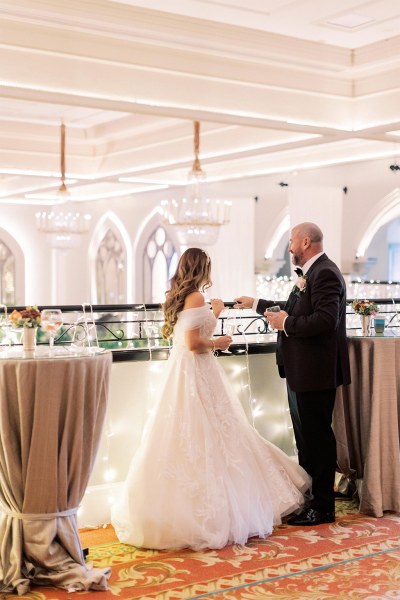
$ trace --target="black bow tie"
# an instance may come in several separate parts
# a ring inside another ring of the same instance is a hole
[[[303,272],[301,268],[299,267],[298,267],[294,269],[294,271],[300,278],[303,274]]]

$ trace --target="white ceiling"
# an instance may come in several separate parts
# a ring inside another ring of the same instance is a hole
[[[347,0],[339,3],[335,0],[246,0],[175,0],[112,0],[118,3],[160,11],[166,11],[173,14],[218,22],[311,41],[339,46],[350,49],[357,48],[398,35],[400,31],[400,10],[398,2],[391,0],[359,1]]]
[[[364,2],[345,0],[340,3],[328,0],[168,0],[2,0],[0,11],[0,59],[2,78],[0,105],[0,203],[54,204],[59,183],[60,161],[59,125],[62,119],[67,126],[66,163],[68,185],[73,199],[85,201],[118,197],[184,184],[193,159],[193,120],[201,121],[200,159],[210,181],[225,181],[355,161],[397,156],[400,138],[400,3],[387,0]]]

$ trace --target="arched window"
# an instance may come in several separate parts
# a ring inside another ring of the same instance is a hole
[[[398,217],[383,225],[376,231],[366,251],[365,256],[364,272],[361,276],[370,279],[384,281],[400,281],[400,218]]]
[[[143,258],[143,281],[144,303],[160,303],[164,301],[165,297],[165,292],[169,287],[168,283],[170,279],[175,272],[178,261],[178,254],[171,240],[168,236],[166,231],[162,226],[158,226],[149,237],[144,249]]]
[[[2,304],[11,305],[16,304],[16,283],[15,260],[14,254],[11,251],[7,244],[0,240],[0,300]]]
[[[395,242],[393,243],[389,243],[388,250],[388,280],[400,282],[400,242]]]
[[[110,228],[106,232],[101,240],[97,250],[95,263],[96,265],[96,295],[98,304],[115,304],[126,303],[127,299],[126,278],[126,253],[122,241],[114,231]]]

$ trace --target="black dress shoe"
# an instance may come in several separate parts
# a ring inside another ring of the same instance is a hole
[[[287,525],[304,526],[310,526],[317,525],[325,523],[330,523],[335,522],[335,516],[334,512],[321,512],[311,508],[308,508],[299,514],[292,517],[287,520]]]

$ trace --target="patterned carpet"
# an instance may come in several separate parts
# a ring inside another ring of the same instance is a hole
[[[89,561],[99,567],[112,566],[108,592],[84,592],[71,594],[54,588],[35,588],[30,594],[20,597],[35,600],[70,600],[78,598],[96,600],[179,600],[184,599],[239,600],[400,600],[400,515],[389,514],[379,519],[358,514],[355,504],[348,500],[337,500],[337,522],[310,528],[291,527],[286,525],[276,528],[272,536],[264,540],[253,537],[246,546],[231,546],[219,551],[194,552],[189,550],[173,552],[146,551],[116,542],[112,529],[81,533],[83,546],[90,542]]]

